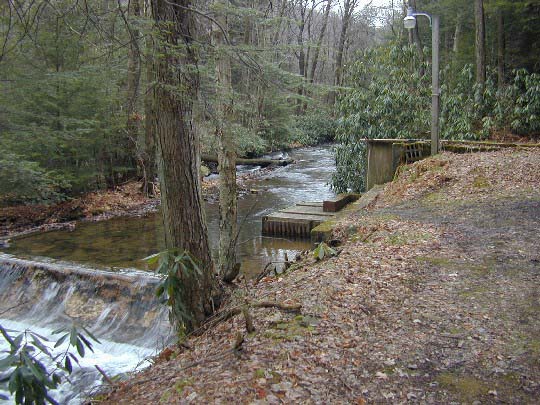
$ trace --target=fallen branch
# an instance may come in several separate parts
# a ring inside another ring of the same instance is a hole
[[[233,308],[229,310],[224,311],[221,316],[215,318],[206,324],[205,331],[222,322],[224,322],[238,315],[243,313],[246,320],[246,328],[249,334],[254,331],[253,322],[251,315],[244,312],[244,308],[273,308],[288,312],[301,312],[302,304],[286,304],[270,301],[261,301],[254,303],[249,303],[245,306]]]
[[[287,270],[289,266],[293,263],[289,261],[272,261],[267,263],[263,269],[259,274],[255,280],[255,284],[257,284],[265,277],[269,275],[272,271],[277,272],[277,268],[276,267],[272,268],[271,266],[275,264],[284,264],[284,270]]]
[[[255,281],[255,285],[256,284],[261,281],[264,277],[268,276],[268,275],[272,270],[270,266],[275,263],[271,262],[268,262],[265,266],[261,273],[260,272]],[[274,269],[275,271],[275,268]]]
[[[246,165],[266,167],[269,166],[286,166],[294,162],[293,159],[288,158],[279,160],[267,159],[252,159],[236,158],[235,165]],[[205,162],[219,163],[218,162],[217,156],[206,154],[202,154],[201,159]]]
[[[251,304],[252,307],[261,308],[274,308],[285,311],[294,312],[298,312],[301,310],[302,306],[301,304],[284,304],[276,302],[268,301],[262,301],[255,303]]]

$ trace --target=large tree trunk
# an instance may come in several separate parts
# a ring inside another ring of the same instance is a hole
[[[481,86],[482,93],[485,86],[486,77],[485,54],[485,24],[484,17],[483,0],[475,0],[474,7],[475,5],[475,45],[476,67],[476,83]]]
[[[213,264],[208,239],[200,185],[200,150],[199,140],[192,126],[192,111],[199,84],[197,69],[197,59],[193,45],[195,34],[194,14],[188,10],[191,5],[190,0],[152,0],[152,12],[156,27],[155,47],[153,96],[156,116],[154,120],[161,194],[161,199],[166,247],[170,249],[177,248],[188,251],[201,262],[201,272],[179,273],[183,288],[181,296],[175,296],[175,300],[181,300],[188,317],[177,318],[178,325],[189,331],[200,325],[212,309],[211,297],[215,281]]]
[[[220,229],[219,242],[219,258],[218,262],[219,272],[223,280],[229,282],[236,277],[238,270],[236,263],[237,215],[236,168],[235,164],[236,156],[234,141],[231,126],[233,115],[233,96],[231,80],[231,60],[225,49],[226,43],[224,32],[228,32],[228,24],[226,16],[220,14],[216,19],[221,28],[214,24],[213,29],[213,40],[216,52],[216,96],[217,105],[216,134],[218,142],[219,188]]]

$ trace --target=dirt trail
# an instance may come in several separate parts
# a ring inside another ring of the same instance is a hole
[[[540,395],[540,263],[540,151],[508,150],[470,155],[446,154],[407,166],[394,183],[388,184],[373,208],[351,215],[338,225],[335,236],[347,240],[338,256],[316,262],[308,256],[288,274],[278,279],[266,279],[258,285],[239,287],[235,295],[240,302],[267,300],[302,304],[301,313],[291,313],[269,308],[251,308],[256,331],[247,335],[241,315],[221,323],[201,336],[189,338],[187,348],[175,349],[149,369],[116,386],[106,403],[182,403],[186,402],[295,403],[405,403],[536,403]],[[239,351],[231,349],[239,332],[245,337]]]

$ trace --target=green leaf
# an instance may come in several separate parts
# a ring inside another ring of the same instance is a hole
[[[66,328],[64,327],[60,327],[62,328],[57,329],[52,332],[53,336],[55,334],[63,333],[62,332],[66,331]]]
[[[142,259],[142,261],[146,261],[147,263],[151,265],[157,263],[159,260],[162,254],[160,251],[159,253],[153,254]]]
[[[77,339],[76,346],[77,351],[81,357],[84,357],[85,355],[85,351],[83,342],[79,339]]]
[[[13,342],[12,347],[18,350],[21,346],[21,345],[24,335],[22,332],[21,334],[16,337]]]
[[[56,348],[62,345],[68,336],[71,334],[67,333],[66,334],[59,338],[57,342],[55,343],[54,348]]]
[[[87,340],[87,339],[84,335],[80,334],[79,333],[79,337],[89,350],[93,353],[94,351],[91,342]]]
[[[101,343],[97,337],[91,333],[92,332],[83,326],[82,328],[86,335],[95,342],[99,344]]]
[[[155,293],[157,297],[161,297],[163,294],[165,290],[165,283],[160,283],[157,288]]]
[[[32,342],[32,344],[36,346],[41,352],[45,354],[49,357],[52,357],[47,347],[40,342],[36,337],[33,337]]]
[[[7,342],[12,346],[13,346],[14,342],[10,335],[9,336],[8,332],[15,332],[17,331],[10,330],[3,328],[0,324],[0,332]]]
[[[50,341],[49,339],[32,331],[28,332],[33,336],[41,340],[48,342]]]
[[[75,347],[77,343],[78,339],[77,340],[78,334],[76,327],[73,325],[70,331],[70,344]]]
[[[24,352],[22,354],[23,361],[33,375],[41,382],[44,382],[48,376],[44,373],[44,369],[42,365],[36,360],[30,357]]]
[[[72,372],[72,364],[70,359],[69,356],[66,356],[64,363],[64,367],[68,372],[70,375]]]
[[[73,353],[68,353],[68,356],[74,361],[75,361],[76,364],[80,365],[79,360]]]
[[[55,384],[60,384],[61,382],[61,378],[60,374],[56,373],[53,373],[52,375],[52,379]]]
[[[0,360],[0,371],[4,371],[9,369],[10,368],[15,364],[17,360],[17,356],[14,354],[9,354],[9,355],[1,359]]]

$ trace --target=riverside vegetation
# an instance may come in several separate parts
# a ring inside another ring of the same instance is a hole
[[[129,180],[140,180],[141,199],[153,198],[160,191],[166,250],[189,253],[197,259],[198,272],[175,272],[176,283],[183,286],[169,302],[181,303],[183,314],[174,321],[177,330],[189,333],[205,327],[208,318],[238,290],[229,285],[236,274],[237,201],[236,156],[256,156],[270,150],[337,139],[337,169],[332,185],[336,191],[362,191],[365,166],[364,138],[427,137],[429,92],[429,26],[420,19],[414,31],[403,30],[404,9],[389,0],[388,5],[353,0],[316,2],[311,0],[248,1],[133,0],[118,3],[97,1],[7,1],[0,5],[0,147],[0,204],[16,217],[17,210],[31,212],[30,204],[60,204],[57,214],[78,217],[83,207],[72,209],[71,201],[85,193],[114,189]],[[538,135],[540,53],[536,52],[540,35],[540,5],[533,1],[409,0],[411,7],[442,16],[442,136],[453,139],[535,140]],[[357,300],[351,307],[358,316],[347,324],[345,317],[333,319],[335,306],[346,301],[345,293],[374,297],[395,279],[404,281],[395,292],[415,281],[414,271],[395,274],[375,285],[375,273],[386,255],[407,245],[412,249],[393,267],[412,269],[411,257],[430,256],[446,240],[438,223],[419,225],[412,238],[400,234],[410,223],[399,220],[387,224],[389,247],[377,239],[374,245],[358,245],[363,257],[373,257],[367,278],[362,272],[347,278],[314,279],[320,267],[307,267],[311,285],[305,286],[302,307],[314,312],[278,319],[273,336],[315,336],[312,346],[289,350],[284,369],[297,359],[317,373],[298,368],[312,379],[300,389],[299,378],[281,379],[282,372],[267,368],[253,373],[269,385],[277,401],[286,391],[292,400],[308,396],[323,401],[340,395],[360,401],[371,396],[361,391],[358,378],[370,378],[372,369],[364,369],[366,375],[332,374],[332,383],[323,384],[323,374],[360,366],[360,358],[343,355],[350,347],[328,332],[332,327],[362,336],[351,326],[375,312]],[[473,380],[458,367],[471,359],[441,365],[432,358],[446,358],[442,347],[441,352],[425,354],[430,364],[411,363],[410,370],[424,369],[441,394],[456,398],[450,387],[472,387],[472,397],[491,398],[500,391],[494,387],[484,396],[487,376],[472,367]],[[218,258],[211,258],[202,201],[201,152],[217,156],[220,175],[218,184],[220,221]],[[517,353],[497,353],[503,363],[509,355],[518,366],[520,386],[508,394],[508,401],[527,399],[536,391],[534,366],[524,366]],[[202,381],[176,378],[167,375],[156,387],[174,380],[179,386],[162,390],[164,402],[201,393],[190,389]],[[522,183],[512,173],[537,157],[518,150],[519,159],[499,152],[505,163],[501,169],[519,188]],[[299,305],[244,299],[242,313],[248,324],[250,306],[259,312],[276,307],[278,312],[299,311]],[[439,159],[440,169],[432,170],[435,189],[446,184],[445,166]],[[382,329],[407,321],[403,307],[382,316],[395,321]],[[476,175],[475,190],[491,191],[492,178]],[[527,213],[534,211],[535,193],[516,196],[534,201],[517,207]],[[479,332],[461,344],[476,353]],[[218,334],[225,322],[212,333],[223,349],[231,339]],[[241,335],[226,356],[237,355],[246,337]],[[427,283],[441,284],[451,277],[442,271]],[[376,381],[394,381],[387,371],[377,370]],[[457,229],[468,211],[452,213]],[[372,396],[391,400],[399,394],[394,390]],[[442,400],[421,384],[426,399]],[[387,301],[376,301],[377,305],[393,305],[393,296],[382,294]],[[307,389],[312,384],[323,385],[324,394]],[[373,325],[367,320],[360,330],[369,335]],[[386,357],[393,351],[391,345],[385,348],[374,343]],[[519,320],[516,307],[508,306],[509,316]],[[518,282],[533,279],[526,268]],[[263,386],[257,395],[274,400]],[[412,388],[405,396],[415,399],[421,394]],[[426,343],[427,331],[421,330],[417,341]],[[454,298],[453,289],[441,291],[445,298]],[[433,378],[432,366],[447,373]],[[451,264],[452,274],[460,274],[461,266]],[[332,299],[332,311],[325,310],[325,300]],[[425,297],[430,303],[439,302],[438,295]],[[413,326],[426,324],[421,318],[414,318]],[[357,280],[370,286],[368,290],[359,289]],[[525,315],[525,320],[533,329],[536,324]],[[201,357],[198,345],[190,353]],[[322,263],[342,260],[343,254]],[[423,166],[415,166],[421,178]],[[326,342],[323,332],[335,340]],[[282,292],[277,284],[270,290]],[[186,365],[181,370],[200,368]],[[506,209],[494,203],[493,209]]]

